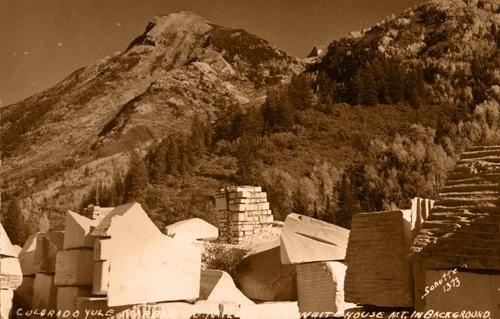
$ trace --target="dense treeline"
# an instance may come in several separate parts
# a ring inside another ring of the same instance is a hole
[[[410,67],[397,58],[389,58],[379,54],[368,53],[364,51],[359,52],[357,57],[347,53],[351,48],[339,43],[335,46],[331,45],[328,58],[320,64],[318,75],[315,82],[317,90],[323,103],[347,103],[353,105],[366,105],[371,106],[382,103],[389,104],[407,103],[416,108],[422,104],[426,103],[425,83],[424,70],[418,65]]]
[[[183,136],[168,136],[153,145],[145,156],[132,154],[130,169],[126,176],[116,176],[114,185],[109,187],[100,186],[92,192],[85,203],[96,202],[105,206],[135,200],[143,204],[156,222],[160,226],[191,216],[200,216],[213,221],[213,208],[210,204],[210,197],[217,188],[229,184],[243,184],[262,185],[267,192],[275,217],[282,220],[291,212],[306,214],[350,228],[351,215],[363,211],[373,211],[409,207],[411,198],[417,196],[435,198],[446,177],[446,171],[451,168],[460,152],[468,145],[498,141],[499,107],[496,101],[488,101],[478,105],[472,114],[460,113],[455,106],[441,106],[438,112],[435,106],[423,105],[417,110],[410,106],[380,106],[358,108],[345,105],[321,103],[321,99],[313,93],[311,75],[302,74],[293,78],[291,84],[271,88],[262,107],[244,107],[234,104],[223,106],[213,119],[197,117],[193,119],[191,134]]]
[[[500,139],[500,108],[497,101],[491,100],[479,104],[471,114],[452,105],[430,106],[425,104],[416,109],[410,106],[381,105],[369,107],[354,107],[347,105],[322,103],[320,97],[313,93],[311,75],[303,74],[295,77],[290,84],[269,89],[266,101],[259,107],[245,107],[234,104],[223,106],[214,117],[193,117],[190,135],[168,135],[152,145],[146,153],[131,153],[128,173],[114,175],[111,183],[99,183],[93,186],[82,203],[82,208],[90,204],[113,206],[132,201],[140,202],[161,230],[167,224],[186,218],[196,216],[214,222],[214,209],[210,196],[221,186],[242,184],[261,185],[267,193],[275,218],[283,220],[290,212],[305,214],[348,227],[353,213],[409,207],[411,197],[418,196],[435,198],[446,177],[446,171],[451,168],[458,155],[468,144],[497,143]],[[22,242],[29,233],[49,227],[47,218],[21,217],[18,200],[6,197],[6,206],[2,206],[2,221],[16,242]]]

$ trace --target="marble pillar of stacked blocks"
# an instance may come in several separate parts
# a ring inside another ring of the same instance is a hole
[[[217,215],[217,221],[220,234],[219,238],[221,242],[234,243],[238,243],[249,237],[262,231],[270,227],[273,220],[272,212],[269,208],[269,204],[267,201],[267,194],[261,190],[261,187],[245,186],[239,186],[237,187],[230,187],[220,190],[215,196]]]

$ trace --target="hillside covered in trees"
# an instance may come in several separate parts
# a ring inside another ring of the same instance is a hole
[[[89,152],[98,153],[96,164],[108,156],[121,155],[116,161],[119,165],[103,174],[95,174],[90,164],[81,167],[79,176],[95,176],[81,191],[80,199],[73,202],[74,210],[92,204],[111,206],[134,200],[139,201],[159,227],[193,215],[214,221],[214,208],[211,197],[217,189],[229,185],[260,185],[267,193],[276,220],[282,220],[291,212],[313,216],[350,228],[350,218],[354,213],[408,207],[413,196],[434,198],[445,181],[446,173],[466,146],[474,144],[492,144],[500,142],[500,30],[500,7],[494,0],[474,1],[451,0],[430,2],[407,10],[397,17],[390,17],[369,29],[355,32],[331,43],[325,56],[305,66],[304,72],[288,72],[283,70],[299,69],[293,60],[261,43],[263,49],[242,60],[234,49],[221,51],[225,61],[247,76],[230,78],[239,91],[222,92],[210,101],[206,95],[201,100],[211,107],[208,111],[194,114],[177,103],[161,120],[175,118],[175,128],[146,134],[139,130],[127,130],[128,123],[140,123],[141,117],[126,117],[140,111],[135,105],[145,107],[141,100],[146,98],[149,104],[168,102],[171,92],[184,97],[194,92],[192,86],[169,87],[167,93],[154,83],[147,94],[132,101],[116,116],[112,126]],[[39,216],[49,216],[51,228],[60,228],[62,212],[60,206],[52,205],[49,197],[43,205],[39,205],[33,221],[26,217],[23,224],[47,224]],[[4,220],[17,208],[29,210],[24,192],[11,189],[6,199],[14,209],[1,209]],[[206,41],[213,47],[228,47],[226,29],[219,29]],[[195,74],[197,91],[209,78],[214,87],[218,84],[204,72]],[[189,65],[176,71],[176,78],[192,72]],[[195,97],[182,102],[194,107]],[[245,36],[238,44],[244,48],[248,44]],[[164,122],[156,121],[155,127]],[[79,163],[67,163],[73,167]]]

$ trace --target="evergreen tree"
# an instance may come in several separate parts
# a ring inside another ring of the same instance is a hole
[[[398,61],[394,60],[388,62],[386,72],[387,70],[387,86],[388,84],[387,90],[390,97],[390,101],[386,100],[385,103],[398,103],[403,101],[405,92],[404,93],[405,84],[402,80],[404,77],[404,72],[401,67]]]
[[[336,224],[336,212],[333,206],[331,197],[329,196],[327,196],[324,213],[323,212],[323,217],[322,219],[328,222]]]
[[[351,172],[347,171],[343,174],[341,183],[339,189],[339,197],[338,201],[339,211],[336,217],[336,223],[341,226],[350,229],[352,215],[360,211],[360,204],[357,195],[356,188],[351,180],[350,173]]]
[[[156,146],[152,148],[149,153],[149,161],[150,175],[151,183],[156,184],[161,184],[163,181],[167,172],[167,144],[163,141]]]
[[[27,235],[25,231],[25,223],[23,215],[21,210],[20,205],[17,199],[12,199],[9,203],[3,217],[3,221],[2,224],[9,238],[13,244],[23,245]]]
[[[317,205],[315,200],[313,203],[313,218],[314,218],[318,219],[319,217]]]
[[[266,127],[266,131],[285,131],[291,128],[294,123],[294,110],[290,102],[288,91],[281,87],[268,90],[266,100],[261,109],[261,113]]]
[[[413,108],[417,109],[425,100],[425,84],[423,70],[420,68],[416,68],[412,70],[407,74],[406,91],[406,98],[409,103]]]
[[[144,190],[148,185],[148,173],[144,161],[136,154],[131,155],[131,160],[129,170],[125,179],[125,197],[127,202],[133,201],[138,199]]]
[[[237,178],[239,183],[246,184],[257,184],[260,176],[259,169],[259,164],[258,160],[257,153],[259,146],[260,141],[253,136],[249,134],[245,134],[240,140],[237,154],[236,155],[238,161],[238,165]]]
[[[114,200],[114,205],[120,205],[124,203],[125,191],[124,179],[123,178],[119,173],[115,173],[114,178],[113,176],[114,195],[115,193]]]
[[[206,149],[206,135],[209,128],[204,124],[199,115],[195,115],[192,121],[191,128],[190,144],[196,156],[199,157],[205,153]]]
[[[304,110],[312,107],[314,98],[311,81],[309,79],[306,73],[301,73],[301,74],[293,76],[290,84],[288,89],[288,93],[290,101],[290,105],[295,109]]]
[[[173,175],[178,175],[179,173],[179,167],[181,163],[178,145],[177,141],[173,138],[169,136],[168,143],[168,144],[166,156],[166,170],[168,174]]]
[[[373,74],[369,68],[364,67],[359,69],[354,78],[354,87],[356,99],[355,103],[361,105],[366,105],[370,106],[378,104],[378,97],[377,84]]]

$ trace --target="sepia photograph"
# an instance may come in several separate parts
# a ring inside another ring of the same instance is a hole
[[[363,319],[500,319],[500,0],[0,0],[0,319]]]

